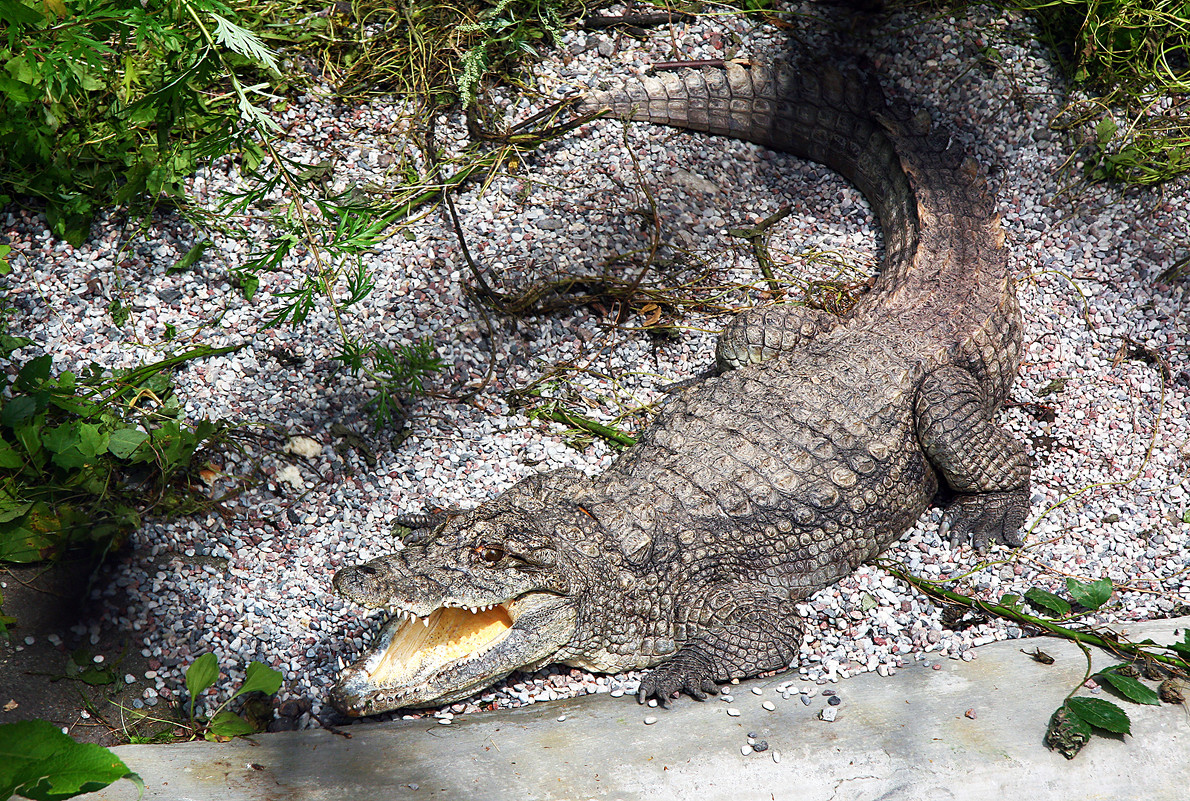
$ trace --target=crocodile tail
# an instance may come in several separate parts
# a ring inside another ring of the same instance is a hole
[[[918,134],[913,118],[904,119],[887,105],[879,85],[872,76],[827,66],[808,69],[745,67],[729,62],[725,70],[709,69],[668,72],[644,78],[621,89],[588,94],[580,107],[583,112],[607,109],[615,116],[740,139],[823,163],[846,177],[869,199],[880,221],[886,247],[881,283],[896,280],[917,243],[917,204],[894,139]]]
[[[621,117],[741,139],[823,163],[846,177],[867,197],[880,222],[885,244],[884,262],[874,286],[851,315],[873,313],[905,322],[909,330],[934,332],[933,341],[947,343],[952,361],[965,365],[990,388],[989,398],[1003,398],[1020,353],[1020,323],[1009,274],[1004,238],[979,166],[962,154],[943,130],[932,127],[928,114],[912,112],[905,103],[887,104],[877,81],[869,74],[822,65],[771,69],[727,63],[726,69],[704,69],[646,77],[619,90],[591,93],[581,105],[583,111],[606,109]]]

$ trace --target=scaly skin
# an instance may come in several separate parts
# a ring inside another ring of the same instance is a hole
[[[513,600],[533,611],[512,623],[517,642],[497,645],[471,662],[433,665],[433,680],[414,670],[378,683],[361,664],[347,670],[332,698],[355,715],[454,700],[512,671],[557,662],[603,672],[657,666],[641,683],[639,698],[657,697],[663,704],[682,691],[701,699],[721,682],[788,667],[797,655],[802,631],[794,604],[876,556],[918,519],[944,480],[958,496],[945,515],[954,541],[1015,544],[1028,507],[1029,470],[1024,447],[993,421],[1020,364],[1021,325],[997,218],[974,165],[929,131],[929,121],[900,114],[885,105],[875,81],[837,72],[771,74],[732,65],[725,72],[688,72],[587,99],[585,109],[607,107],[617,115],[743,139],[819,161],[841,172],[868,197],[882,225],[887,250],[876,285],[844,319],[792,306],[748,311],[729,325],[718,342],[718,375],[683,389],[610,469],[592,480],[567,470],[520,483],[496,500],[450,523],[430,542],[337,574],[336,589],[353,601],[425,615],[439,605],[483,606]]]

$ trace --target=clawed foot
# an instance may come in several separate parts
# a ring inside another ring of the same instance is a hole
[[[705,701],[707,697],[718,693],[718,686],[712,677],[713,673],[709,665],[695,655],[679,653],[672,659],[656,668],[642,679],[637,695],[638,702],[643,703],[654,696],[662,707],[669,708],[674,697],[683,691],[696,700]]]
[[[1020,528],[1028,514],[1029,500],[1027,490],[1014,492],[986,493],[960,496],[945,510],[941,525],[949,527],[951,544],[957,547],[970,540],[979,553],[985,552],[990,541],[995,541],[1013,547],[1019,547],[1024,543]]]

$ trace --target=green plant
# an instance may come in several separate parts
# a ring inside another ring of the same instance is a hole
[[[929,597],[945,605],[974,610],[1030,627],[1050,635],[1074,641],[1087,657],[1087,672],[1051,717],[1046,735],[1046,745],[1072,760],[1093,734],[1130,734],[1131,722],[1125,710],[1112,701],[1076,695],[1090,678],[1122,699],[1141,704],[1182,703],[1181,693],[1171,684],[1172,678],[1190,679],[1190,630],[1186,630],[1182,641],[1164,645],[1148,640],[1133,644],[1106,627],[1082,623],[1068,623],[1102,608],[1113,595],[1113,584],[1107,577],[1086,583],[1073,578],[1065,579],[1070,600],[1039,588],[1030,588],[1022,596],[1005,595],[996,602],[985,601],[944,587],[945,581],[933,581],[911,574],[899,565],[885,560],[878,560],[879,566]],[[1127,661],[1092,674],[1090,646],[1098,647]],[[1162,684],[1156,692],[1138,680],[1142,674]],[[1025,611],[1025,601],[1050,614],[1042,616]],[[1044,662],[1043,655],[1035,651],[1034,658]]]
[[[546,0],[498,0],[494,6],[478,13],[474,22],[460,24],[455,30],[460,39],[469,38],[472,42],[462,54],[456,79],[460,102],[466,108],[475,104],[481,79],[495,66],[506,68],[517,59],[522,57],[539,58],[537,44],[548,40],[553,44],[559,43],[562,35],[561,7]]]
[[[9,629],[16,623],[16,619],[11,616],[3,614],[3,593],[0,593],[0,640],[9,638]]]
[[[80,376],[67,370],[54,375],[51,355],[44,354],[17,365],[15,378],[0,377],[0,390],[6,390],[0,401],[0,562],[30,562],[53,558],[72,548],[87,546],[101,553],[119,545],[147,510],[175,512],[199,508],[203,502],[184,479],[196,454],[225,436],[226,424],[202,420],[190,427],[180,422],[181,408],[173,396],[170,372],[185,361],[232,352],[238,348],[199,347],[149,365],[107,373],[94,364]],[[0,332],[0,359],[7,359],[17,349],[32,341]]]
[[[201,731],[207,740],[225,740],[230,738],[260,732],[263,727],[228,709],[232,701],[248,693],[259,692],[269,695],[275,694],[280,688],[283,678],[281,673],[259,662],[253,661],[248,665],[244,681],[236,691],[207,716],[196,716],[195,705],[197,697],[215,684],[219,676],[218,660],[213,653],[207,653],[198,657],[186,670],[185,681],[189,699],[188,707],[190,727],[195,733]]]
[[[424,394],[425,390],[423,379],[436,375],[443,367],[442,359],[434,355],[432,341],[423,338],[413,345],[399,345],[394,349],[375,343],[360,344],[348,337],[339,342],[339,352],[333,357],[345,366],[352,376],[366,374],[378,383],[375,393],[366,405],[372,412],[376,426],[391,426],[403,421],[404,415],[400,402],[400,396]]]
[[[0,205],[16,197],[33,197],[43,201],[53,232],[77,245],[86,237],[94,211],[108,206],[184,199],[184,179],[203,161],[234,151],[259,161],[260,151],[244,118],[259,123],[266,118],[251,100],[264,96],[258,65],[275,74],[276,62],[257,38],[234,22],[238,11],[218,0],[82,0],[67,5],[61,0],[0,0],[0,14],[7,23],[0,49]]]
[[[314,20],[319,29],[294,35],[303,39],[294,46],[314,53],[346,95],[382,91],[425,103],[434,108],[459,100],[470,106],[484,76],[516,82],[526,63],[538,57],[542,46],[559,40],[563,20],[583,10],[582,4],[571,0],[462,0],[456,3],[428,2],[394,4],[375,0],[354,0],[349,15]]]
[[[32,720],[0,725],[0,801],[5,801],[15,794],[36,801],[56,801],[99,790],[120,779],[127,778],[143,793],[145,786],[138,775],[128,770],[127,766],[109,750],[96,745],[76,742],[55,725],[44,720]]]
[[[1007,5],[1034,15],[1043,39],[1052,49],[1071,81],[1101,95],[1088,102],[1073,103],[1055,122],[1057,127],[1066,128],[1099,121],[1086,168],[1092,180],[1110,180],[1138,184],[1156,184],[1190,172],[1190,61],[1186,44],[1190,35],[1190,4],[1182,0],[1008,0]],[[1111,117],[1112,106],[1130,120],[1121,127]],[[1158,110],[1157,103],[1164,101],[1167,108]]]

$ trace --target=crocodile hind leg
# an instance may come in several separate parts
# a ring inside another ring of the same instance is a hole
[[[780,354],[794,349],[837,324],[839,318],[825,311],[803,306],[785,305],[751,309],[738,313],[720,333],[716,348],[716,363],[720,373],[749,364],[755,364],[770,360]]]
[[[746,678],[763,672],[786,669],[797,655],[802,638],[802,624],[792,603],[769,598],[750,598],[746,607],[733,616],[729,623],[701,630],[683,644],[674,656],[654,669],[641,680],[637,696],[641,704],[654,696],[663,707],[669,707],[673,697],[683,692],[700,701],[719,691],[717,685],[738,678]]]
[[[925,377],[915,399],[915,412],[917,437],[931,463],[959,496],[946,510],[943,522],[949,525],[952,544],[957,545],[969,538],[981,553],[991,539],[1015,547],[1023,543],[1019,530],[1028,513],[1030,469],[1025,445],[997,425],[982,388],[969,371],[952,366],[937,369]]]

